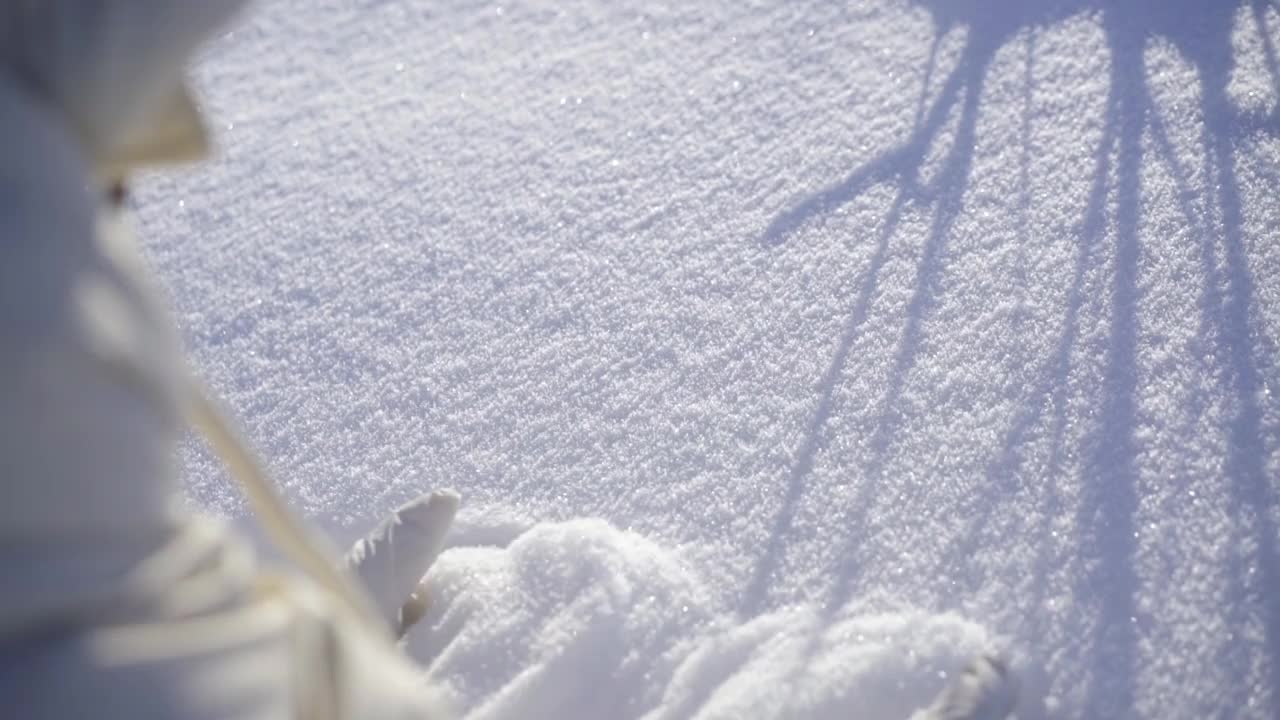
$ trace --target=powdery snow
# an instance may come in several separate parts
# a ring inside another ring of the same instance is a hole
[[[450,688],[476,718],[634,718],[847,717],[852,709],[869,718],[904,718],[941,689],[948,675],[994,643],[980,626],[948,613],[865,613],[854,607],[822,610],[807,605],[774,610],[742,623],[718,613],[707,589],[679,560],[647,540],[593,519],[536,525],[504,548],[460,548],[445,556],[431,575],[443,604],[432,629],[412,635],[409,653],[431,667],[430,677]]]
[[[145,179],[136,202],[140,229],[200,369],[238,412],[297,506],[340,535],[352,536],[407,499],[432,487],[455,487],[465,498],[456,534],[432,574],[437,603],[407,645],[472,718],[906,718],[975,652],[993,647],[1011,656],[1024,684],[1019,717],[1280,717],[1280,241],[1280,6],[1270,0],[731,2],[669,3],[274,0],[212,46],[197,71],[222,149],[210,166]],[[183,453],[192,501],[221,515],[244,516],[238,493],[198,446]]]

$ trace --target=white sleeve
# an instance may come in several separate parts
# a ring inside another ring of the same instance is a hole
[[[7,492],[0,508],[0,539],[23,542],[82,539],[90,544],[110,535],[123,537],[168,526],[176,485],[172,456],[178,433],[176,407],[166,403],[166,387],[182,363],[176,339],[163,312],[125,259],[134,250],[125,237],[109,244],[103,237],[96,201],[86,186],[87,170],[63,121],[0,79],[0,134],[5,160],[0,166],[0,409],[0,461]],[[142,386],[113,369],[108,357],[136,367],[151,385]]]
[[[101,605],[80,607],[57,626],[30,629],[7,646],[14,651],[0,654],[0,698],[25,720],[80,718],[144,720],[217,720],[234,717],[246,720],[439,720],[452,717],[445,696],[426,682],[421,673],[394,645],[325,591],[303,578],[263,574],[254,564],[252,550],[212,522],[192,517],[169,538],[133,563],[139,568],[101,597]]]

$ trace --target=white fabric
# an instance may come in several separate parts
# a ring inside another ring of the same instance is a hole
[[[162,404],[172,390],[181,360],[173,336],[131,267],[134,262],[120,240],[107,244],[96,214],[96,202],[87,189],[89,170],[61,119],[0,79],[0,136],[5,142],[4,163],[0,163],[0,212],[4,212],[0,270],[0,467],[9,486],[0,509],[0,538],[32,538],[40,535],[98,537],[130,532],[150,532],[169,523],[173,487],[172,446],[176,436],[176,408]],[[128,358],[153,384],[155,392],[144,394],[107,370],[103,357]],[[42,482],[15,482],[35,476]]]
[[[174,334],[147,283],[126,222],[101,202],[93,186],[143,161],[177,159],[203,140],[181,81],[183,61],[240,0],[19,0],[0,5],[0,336],[0,698],[24,718],[434,718],[443,716],[442,701],[422,685],[420,674],[389,642],[307,580],[263,574],[249,550],[221,526],[181,511],[172,459],[179,430],[179,399],[187,376]]]
[[[8,76],[32,96],[60,112],[96,170],[118,172],[148,142],[170,143],[175,136],[190,137],[191,128],[176,133],[170,122],[181,116],[195,121],[185,100],[185,63],[196,46],[223,25],[247,0],[10,0],[0,5],[0,62]],[[139,158],[151,162],[166,159],[145,152]],[[171,159],[188,160],[186,148]]]
[[[254,565],[249,550],[207,521],[191,519],[152,556],[141,558],[135,567],[97,595],[99,603],[53,614],[0,642],[0,698],[31,720],[84,717],[105,718],[328,718],[417,719],[442,717],[444,702],[422,686],[420,676],[397,653],[307,582],[263,576]]]

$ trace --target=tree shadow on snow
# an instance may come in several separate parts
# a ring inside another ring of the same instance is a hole
[[[909,302],[906,322],[882,407],[891,412],[917,352],[921,331],[920,322],[935,298],[950,229],[959,214],[972,163],[979,101],[987,67],[1004,41],[1035,16],[1017,0],[1003,0],[989,13],[994,22],[972,28],[955,67],[944,81],[936,99],[923,111],[929,90],[927,79],[913,131],[904,142],[880,154],[839,182],[803,200],[777,216],[765,231],[763,241],[769,246],[786,242],[811,220],[830,213],[878,185],[891,183],[897,190],[876,239],[876,247],[832,359],[820,383],[820,396],[789,474],[786,495],[765,552],[744,595],[743,613],[751,616],[765,609],[767,588],[783,552],[797,504],[820,449],[823,430],[831,414],[835,389],[840,383],[851,350],[866,319],[878,286],[879,277],[889,256],[890,242],[908,204],[931,206],[933,215],[919,262],[915,291]],[[956,109],[961,112],[952,143],[930,182],[921,179],[928,151]],[[871,443],[881,462],[890,437],[889,411],[884,413]],[[926,75],[932,77],[938,44],[955,23],[954,17],[940,17]],[[853,506],[862,507],[866,498],[860,496]]]
[[[1106,342],[1100,387],[1090,388],[1100,399],[1096,421],[1081,449],[1087,481],[1076,503],[1076,526],[1088,529],[1074,550],[1083,572],[1073,595],[1092,616],[1091,631],[1079,641],[1086,658],[1083,717],[1120,716],[1132,708],[1136,654],[1143,623],[1135,603],[1140,583],[1134,564],[1137,550],[1138,410],[1137,342],[1143,248],[1140,233],[1143,162],[1162,163],[1175,181],[1180,211],[1198,242],[1203,273],[1199,343],[1217,366],[1232,406],[1225,467],[1240,553],[1230,571],[1235,608],[1232,627],[1262,624],[1267,685],[1280,689],[1280,603],[1267,601],[1280,591],[1280,552],[1270,510],[1276,506],[1276,488],[1266,473],[1266,432],[1260,392],[1270,384],[1275,347],[1253,324],[1255,293],[1248,261],[1236,164],[1239,144],[1251,134],[1280,132],[1278,113],[1237,112],[1225,93],[1233,63],[1231,35],[1238,8],[1246,9],[1259,31],[1271,83],[1280,91],[1280,71],[1266,14],[1275,7],[1266,0],[1216,3],[1191,0],[1039,3],[927,0],[937,28],[915,124],[907,139],[778,215],[765,231],[762,242],[772,247],[792,240],[803,227],[883,184],[896,189],[830,364],[825,372],[768,541],[746,589],[739,613],[750,618],[769,608],[769,594],[793,528],[797,507],[812,473],[848,358],[867,318],[895,231],[908,205],[923,206],[933,214],[870,447],[873,454],[857,494],[834,522],[845,528],[865,524],[865,510],[881,482],[897,423],[894,415],[920,347],[925,319],[938,299],[951,227],[961,211],[972,165],[980,98],[989,65],[997,50],[1019,36],[1027,44],[1022,127],[1022,194],[1013,208],[1025,218],[1032,203],[1029,173],[1035,31],[1076,14],[1095,13],[1106,35],[1110,67],[1104,121],[1058,342],[1036,373],[1004,435],[1003,449],[987,466],[987,497],[975,499],[968,533],[940,563],[942,573],[956,573],[971,560],[1000,498],[1016,483],[1024,449],[1045,422],[1051,425],[1046,477],[1040,478],[1045,518],[1065,511],[1057,487],[1067,454],[1072,365],[1094,296],[1106,296]],[[1203,192],[1197,199],[1192,172],[1181,164],[1146,79],[1143,50],[1153,41],[1172,43],[1198,75],[1202,118]],[[965,44],[934,100],[926,103],[940,40],[956,26],[968,26]],[[856,564],[844,562],[825,606],[833,614],[849,600],[859,580]],[[950,146],[931,180],[921,180],[928,151],[956,111],[960,115]],[[1248,697],[1250,653],[1243,649],[1218,659],[1240,683],[1236,697]],[[1048,543],[1041,540],[1035,572],[1043,574]],[[1049,579],[1038,576],[1032,586],[1042,593]],[[1021,243],[1034,243],[1024,221]],[[1041,595],[1029,607],[1042,607]]]

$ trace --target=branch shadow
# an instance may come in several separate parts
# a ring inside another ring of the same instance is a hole
[[[1064,508],[1057,487],[1057,479],[1065,471],[1063,466],[1067,451],[1069,379],[1073,370],[1072,356],[1078,347],[1085,304],[1091,296],[1088,280],[1091,272],[1097,269],[1104,249],[1103,241],[1107,225],[1106,202],[1112,171],[1111,155],[1117,141],[1118,92],[1112,87],[1105,102],[1105,121],[1094,162],[1093,178],[1083,219],[1060,332],[1052,353],[1034,372],[1035,381],[1026,392],[1004,435],[999,454],[988,463],[984,476],[986,487],[1013,491],[1023,460],[1020,450],[1031,440],[1048,413],[1052,413],[1041,515],[1043,520],[1034,536],[1047,538],[1049,520],[1060,515]],[[998,505],[988,499],[975,502],[968,532],[939,563],[939,572],[960,575],[968,560],[975,556]],[[1042,607],[1047,580],[1044,559],[1047,543],[1039,543],[1031,607]],[[1029,130],[1023,130],[1024,156],[1030,147]],[[1021,242],[1030,243],[1034,240],[1024,229]],[[976,579],[968,590],[976,590]]]
[[[892,400],[901,389],[901,376],[911,364],[919,338],[919,313],[932,297],[934,283],[940,267],[948,229],[959,212],[971,162],[978,105],[984,71],[1004,35],[974,33],[927,113],[917,111],[918,122],[907,140],[861,166],[843,180],[804,199],[779,214],[766,229],[761,241],[766,245],[778,245],[792,238],[807,223],[852,201],[875,185],[889,183],[897,184],[897,192],[878,237],[877,244],[833,356],[819,384],[819,397],[787,478],[787,489],[764,551],[745,590],[738,614],[751,618],[768,608],[768,588],[787,544],[797,506],[821,448],[823,431],[833,409],[835,392],[841,380],[851,350],[866,319],[903,210],[910,201],[935,205],[934,219],[920,261],[916,290],[910,302],[909,319],[891,378],[891,385],[885,407],[892,407]],[[931,142],[939,135],[952,111],[959,106],[961,114],[955,140],[933,182],[922,184],[920,177]],[[872,446],[883,445],[886,423],[882,422]],[[870,483],[866,483],[854,507],[862,507]],[[924,107],[928,87],[923,89],[920,108]],[[937,30],[939,39],[949,29],[941,26]],[[933,43],[931,66],[938,41]]]
[[[1231,428],[1226,473],[1234,485],[1231,514],[1250,525],[1240,531],[1244,546],[1256,545],[1251,558],[1236,562],[1231,597],[1250,600],[1234,604],[1233,627],[1245,627],[1249,615],[1261,609],[1269,687],[1280,687],[1280,604],[1266,601],[1279,591],[1280,559],[1269,509],[1275,507],[1275,484],[1266,478],[1263,413],[1256,400],[1267,381],[1257,364],[1271,345],[1249,322],[1254,295],[1244,249],[1239,183],[1234,176],[1234,138],[1276,130],[1273,118],[1263,120],[1233,111],[1225,93],[1231,64],[1232,6],[1173,2],[1159,7],[1111,7],[1103,16],[1112,66],[1104,130],[1096,161],[1094,180],[1060,341],[1008,430],[999,456],[987,467],[987,484],[995,486],[1018,474],[1020,448],[1043,419],[1045,405],[1059,409],[1053,422],[1043,506],[1046,518],[1061,510],[1054,484],[1064,443],[1066,391],[1084,296],[1084,277],[1098,262],[1095,250],[1107,237],[1107,192],[1114,182],[1114,263],[1109,294],[1111,313],[1104,370],[1101,421],[1089,440],[1088,485],[1077,514],[1077,526],[1093,529],[1078,550],[1090,570],[1076,596],[1092,599],[1097,621],[1088,643],[1091,673],[1085,690],[1085,717],[1117,716],[1132,707],[1137,642],[1146,620],[1135,609],[1137,530],[1134,519],[1138,508],[1135,425],[1138,288],[1136,280],[1142,248],[1138,238],[1144,134],[1172,177],[1181,214],[1200,242],[1205,285],[1202,326],[1220,342],[1219,361],[1229,369],[1229,392],[1237,409]],[[1181,165],[1145,79],[1143,49],[1156,34],[1172,42],[1196,67],[1202,92],[1204,176],[1213,188],[1222,226],[1219,233],[1194,203],[1190,172]],[[966,537],[940,565],[942,570],[958,567],[973,553],[995,504],[982,502]],[[1228,652],[1218,660],[1240,684],[1236,696],[1246,697],[1250,658],[1247,652]],[[1046,583],[1043,542],[1036,565],[1034,608],[1042,605]],[[1269,41],[1266,52],[1273,83],[1280,83]],[[1223,263],[1213,253],[1217,236],[1222,238]],[[1265,31],[1265,21],[1253,0],[1255,22]],[[1219,264],[1225,264],[1227,278],[1215,278]]]
[[[1195,65],[1200,82],[1205,184],[1217,191],[1205,201],[1215,200],[1216,217],[1207,219],[1211,230],[1200,234],[1200,254],[1205,280],[1201,323],[1202,343],[1226,372],[1223,380],[1235,411],[1228,428],[1225,473],[1231,484],[1230,515],[1236,519],[1240,547],[1246,550],[1233,557],[1230,568],[1232,597],[1251,600],[1233,603],[1231,622],[1233,631],[1244,630],[1252,619],[1261,623],[1272,709],[1280,706],[1280,638],[1280,556],[1276,529],[1271,513],[1277,502],[1276,480],[1267,475],[1265,460],[1268,450],[1260,400],[1265,382],[1259,345],[1268,345],[1253,321],[1257,297],[1247,256],[1240,182],[1236,174],[1237,146],[1243,136],[1261,131],[1273,135],[1280,131],[1273,112],[1262,124],[1235,111],[1226,91],[1233,62],[1230,32],[1230,9],[1215,14],[1202,9],[1200,23],[1215,30],[1212,34],[1199,34],[1180,39],[1179,48]],[[1252,16],[1263,33],[1265,55],[1273,83],[1280,89],[1274,49],[1266,29],[1263,2],[1251,2]],[[1219,659],[1242,684],[1249,675],[1250,657],[1239,650]],[[1240,697],[1249,696],[1247,685],[1239,688]]]
[[[1101,291],[1109,297],[1111,314],[1103,366],[1101,419],[1087,441],[1086,474],[1091,480],[1083,489],[1076,515],[1076,525],[1090,530],[1078,549],[1091,569],[1077,591],[1097,617],[1087,644],[1090,657],[1083,717],[1119,717],[1132,705],[1132,680],[1137,640],[1133,620],[1138,579],[1134,570],[1137,456],[1133,438],[1137,384],[1136,369],[1140,193],[1144,119],[1149,108],[1141,63],[1142,41],[1109,22],[1105,26],[1112,61],[1101,138],[1095,154],[1093,178],[1082,222],[1075,264],[1058,342],[1049,358],[1038,368],[1035,381],[1005,434],[1001,451],[985,472],[987,487],[1003,487],[1016,477],[1021,463],[1020,449],[1045,419],[1046,410],[1053,413],[1042,505],[1044,522],[1064,511],[1055,486],[1067,447],[1068,401],[1073,352],[1077,350],[1086,303],[1090,300],[1089,276],[1107,264],[1107,238],[1112,235],[1110,287]],[[981,502],[966,536],[942,562],[942,571],[957,572],[975,552],[998,502]],[[1040,543],[1031,607],[1041,607],[1045,591],[1045,543]],[[1114,211],[1107,202],[1114,195]]]
[[[1090,569],[1082,580],[1081,595],[1096,604],[1096,623],[1089,638],[1091,658],[1085,689],[1083,715],[1089,717],[1120,717],[1133,708],[1133,682],[1138,632],[1135,615],[1135,602],[1139,581],[1133,564],[1136,553],[1135,520],[1137,509],[1137,449],[1134,437],[1137,398],[1138,276],[1141,247],[1138,235],[1141,206],[1142,142],[1148,105],[1143,60],[1144,37],[1140,26],[1113,20],[1109,12],[1103,19],[1111,59],[1110,88],[1107,123],[1115,128],[1114,140],[1099,147],[1099,154],[1115,152],[1114,250],[1110,294],[1111,315],[1102,381],[1102,414],[1084,470],[1090,479],[1084,486],[1077,513],[1077,527],[1091,529],[1092,537],[1082,537],[1079,552]],[[1106,237],[1106,181],[1094,185],[1099,191],[1090,200],[1090,219],[1084,227],[1086,242],[1097,243]]]
[[[1056,488],[1067,452],[1069,385],[1094,276],[1103,277],[1108,321],[1101,375],[1099,417],[1084,441],[1084,485],[1074,519],[1083,532],[1076,553],[1085,571],[1074,591],[1094,620],[1081,645],[1087,653],[1083,717],[1115,717],[1132,711],[1139,642],[1149,622],[1137,608],[1138,495],[1138,371],[1143,163],[1164,162],[1174,180],[1179,210],[1200,240],[1205,287],[1201,308],[1206,347],[1213,347],[1233,408],[1226,462],[1233,513],[1245,551],[1231,569],[1234,626],[1261,623],[1266,645],[1263,651],[1268,687],[1280,689],[1280,603],[1268,600],[1280,594],[1280,550],[1272,514],[1280,490],[1266,472],[1267,443],[1262,389],[1270,384],[1260,352],[1273,347],[1253,321],[1257,297],[1247,259],[1240,184],[1235,171],[1239,137],[1280,132],[1280,108],[1263,117],[1233,110],[1226,91],[1232,64],[1232,29],[1237,9],[1247,5],[1263,40],[1266,69],[1280,92],[1280,70],[1266,15],[1279,9],[1272,0],[1207,3],[1185,0],[1102,3],[1097,0],[1058,3],[1047,9],[1028,8],[1017,2],[936,1],[924,3],[934,15],[936,34],[927,60],[926,81],[908,139],[780,213],[765,229],[760,242],[769,247],[793,241],[806,226],[886,182],[897,189],[830,363],[820,381],[816,406],[805,428],[770,535],[745,592],[738,614],[750,618],[769,608],[769,592],[793,531],[797,508],[815,466],[849,356],[867,320],[894,233],[908,203],[930,206],[933,216],[917,265],[915,284],[870,445],[872,458],[860,488],[832,521],[846,527],[865,522],[872,493],[881,485],[895,428],[894,412],[921,345],[923,323],[937,300],[950,231],[961,210],[971,171],[981,91],[992,56],[1018,32],[1081,12],[1098,11],[1111,59],[1104,123],[1059,339],[1052,354],[1040,367],[984,476],[988,488],[1007,486],[1019,474],[1022,448],[1052,414],[1043,518],[1063,512]],[[1156,38],[1172,42],[1197,71],[1204,125],[1205,210],[1196,207],[1191,172],[1181,165],[1147,83],[1144,50]],[[926,101],[941,38],[957,24],[969,27],[965,45],[933,102]],[[938,565],[943,572],[957,572],[972,555],[996,502],[978,502],[966,537]],[[957,109],[960,115],[954,138],[933,180],[921,181],[927,153]],[[846,561],[823,609],[831,616],[849,600],[861,570]],[[1245,649],[1220,659],[1246,684],[1251,654]],[[1024,189],[1030,106],[1024,101]],[[1028,40],[1026,93],[1030,94],[1033,32]],[[1033,582],[1041,606],[1047,577]],[[1209,204],[1218,210],[1220,227],[1212,227]]]
[[[823,444],[822,437],[851,351],[866,320],[890,247],[890,243],[907,203],[931,207],[933,215],[917,264],[916,280],[876,426],[870,441],[873,454],[864,484],[837,522],[846,527],[859,522],[886,462],[895,424],[894,412],[922,341],[923,323],[937,299],[952,226],[962,210],[974,153],[979,106],[987,69],[996,52],[1020,30],[1050,22],[1065,10],[1061,8],[1045,9],[1014,0],[984,2],[926,1],[935,19],[935,32],[913,128],[907,139],[859,167],[842,180],[796,202],[776,216],[760,238],[764,246],[777,246],[794,239],[802,228],[861,196],[874,186],[890,182],[898,189],[877,239],[877,244],[831,361],[820,382],[818,399],[787,477],[786,490],[767,543],[744,593],[738,614],[751,618],[768,608],[768,590],[786,547],[798,504]],[[967,26],[966,40],[957,60],[932,102],[927,101],[941,40],[953,27]],[[948,119],[958,110],[959,116],[953,138],[932,179],[921,180],[930,146],[942,137]],[[846,601],[858,577],[847,564],[826,606],[833,611]]]

